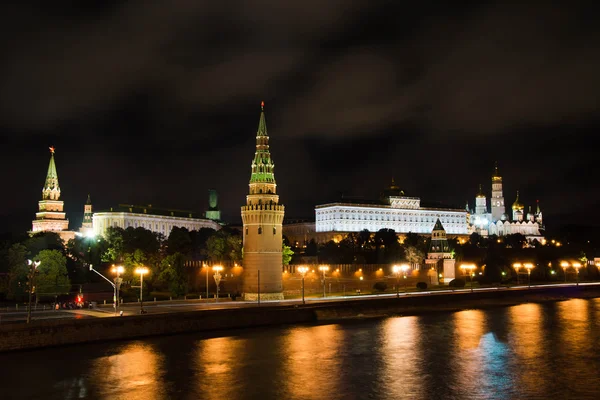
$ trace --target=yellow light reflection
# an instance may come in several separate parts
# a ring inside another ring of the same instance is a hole
[[[386,386],[386,398],[406,398],[408,388],[410,388],[410,396],[414,398],[423,398],[426,382],[422,378],[423,373],[420,360],[422,354],[417,344],[420,340],[419,317],[397,317],[387,319],[383,327],[383,347],[381,353],[386,355],[384,359],[385,367],[382,372],[382,380]]]
[[[340,365],[341,347],[344,342],[343,334],[338,325],[323,325],[311,327],[300,327],[292,329],[284,339],[284,347],[288,349],[286,358],[283,365],[284,374],[287,378],[284,384],[288,386],[285,392],[298,399],[313,399],[317,393],[334,393],[340,388],[338,378],[341,374]],[[321,347],[319,343],[327,343]]]
[[[236,368],[240,355],[244,354],[245,340],[227,337],[200,340],[196,348],[195,369],[198,375],[190,378],[197,382],[197,393],[201,393],[204,399],[233,399],[243,397],[234,384],[235,378],[231,374]]]
[[[96,359],[93,370],[97,371],[92,381],[101,388],[100,392],[106,394],[106,398],[132,398],[155,399],[163,399],[166,395],[162,377],[156,372],[163,370],[163,358],[153,346],[137,343],[133,343],[124,347],[116,354]]]
[[[484,333],[484,312],[480,310],[466,310],[454,313],[455,329],[457,336],[458,344],[461,350],[474,349],[478,347],[482,336]]]

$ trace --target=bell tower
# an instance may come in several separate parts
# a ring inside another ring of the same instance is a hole
[[[249,184],[249,193],[246,197],[246,205],[241,207],[241,213],[243,224],[243,265],[244,269],[243,290],[244,300],[257,301],[259,294],[261,300],[283,300],[282,273],[282,224],[284,216],[284,206],[279,204],[279,197],[276,193],[276,184],[274,174],[274,164],[271,158],[264,109],[264,102],[261,102],[261,111],[256,139],[256,153],[251,165],[251,176]]]
[[[58,232],[68,230],[69,221],[66,219],[66,215],[63,209],[65,203],[60,200],[61,191],[59,186],[57,173],[54,156],[55,152],[55,147],[50,147],[51,158],[49,164],[46,178],[42,192],[42,200],[38,202],[38,206],[39,210],[36,214],[36,219],[32,221],[32,232],[53,231]]]
[[[492,195],[490,201],[491,202],[492,220],[494,222],[501,220],[502,215],[505,213],[505,207],[503,193],[502,182],[502,178],[499,174],[497,161],[496,161],[494,172],[492,176]]]

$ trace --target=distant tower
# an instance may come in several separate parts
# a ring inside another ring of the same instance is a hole
[[[540,208],[539,201],[538,199],[536,202],[537,203],[537,207],[535,216],[536,222],[538,222],[543,228],[543,223],[542,212]]]
[[[209,189],[209,207],[205,214],[205,218],[217,221],[221,221],[221,216],[220,211],[218,205],[218,196],[217,191],[213,189]]]
[[[486,197],[482,190],[482,186],[483,185],[479,184],[479,191],[477,195],[476,196],[476,209],[475,214],[483,214],[487,213],[487,210]]]
[[[523,215],[524,205],[520,202],[519,197],[519,191],[517,191],[515,201],[512,206],[513,214],[513,221],[523,221]]]
[[[59,232],[68,230],[68,226],[69,222],[66,218],[63,210],[64,202],[59,200],[61,192],[60,190],[54,157],[55,150],[54,147],[50,147],[51,156],[44,186],[42,190],[42,199],[38,204],[39,210],[36,214],[36,218],[32,223],[32,232],[51,231]]]
[[[433,282],[434,274],[436,281],[440,273],[441,275],[440,283],[448,284],[456,276],[455,269],[455,259],[453,259],[452,253],[447,239],[446,232],[441,222],[438,218],[432,231],[430,244],[425,263],[427,267],[427,271],[431,276]],[[435,274],[430,273],[433,266]]]
[[[527,220],[533,222],[535,222],[535,217],[532,211],[532,208],[530,204],[527,215]]]
[[[92,204],[91,199],[89,193],[84,208],[84,217],[83,221],[82,228],[87,229],[91,229],[93,228],[92,219],[93,214],[92,211]]]
[[[491,207],[492,221],[495,222],[501,219],[502,216],[505,212],[505,207],[502,186],[502,177],[499,175],[497,162],[496,161],[494,173],[492,176],[492,188]]]
[[[243,265],[244,269],[243,290],[243,296],[245,300],[256,300],[260,291],[260,298],[264,300],[283,299],[282,274],[282,224],[284,216],[284,206],[279,204],[279,197],[276,193],[276,184],[274,174],[274,168],[269,149],[269,141],[264,112],[264,102],[262,102],[258,130],[256,136],[256,150],[254,159],[251,165],[252,170],[247,199],[247,204],[240,209],[243,222]]]

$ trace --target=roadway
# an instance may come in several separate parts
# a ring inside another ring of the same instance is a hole
[[[368,294],[345,296],[333,295],[325,297],[305,297],[306,304],[320,304],[332,301],[353,301],[399,297],[416,297],[479,292],[520,291],[542,289],[556,287],[576,287],[577,283],[557,283],[555,284],[533,285],[523,285],[507,287],[503,286],[494,287],[455,289],[442,289],[430,291],[388,293],[380,294]],[[213,300],[182,300],[154,302],[144,302],[143,307],[147,314],[153,314],[208,310],[255,307],[259,306],[257,302],[241,301],[235,301],[220,299],[219,303]],[[93,309],[55,310],[32,310],[32,320],[78,319],[85,318],[94,318],[115,317],[114,307],[110,305],[100,305]],[[0,311],[0,324],[13,323],[25,323],[27,316],[26,308],[21,307],[19,311]],[[260,305],[272,307],[296,305],[302,304],[301,298],[269,301],[261,301]],[[123,303],[118,310],[123,312],[123,316],[140,315],[140,303]],[[581,282],[578,286],[600,286],[600,282]]]

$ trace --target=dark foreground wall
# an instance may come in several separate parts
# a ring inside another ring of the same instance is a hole
[[[584,298],[600,297],[600,287],[580,287],[567,287],[490,292],[458,293],[428,296],[411,295],[399,298],[363,299],[302,306],[271,306],[263,304],[259,307],[199,311],[164,314],[149,314],[137,316],[73,320],[35,321],[28,325],[0,325],[0,352],[107,340],[126,339],[168,334],[244,328],[262,326],[339,320],[345,318],[377,317],[392,315],[406,315],[430,312],[513,305],[525,302],[553,301],[579,297]]]

